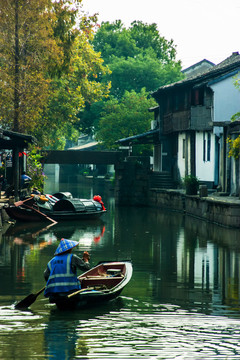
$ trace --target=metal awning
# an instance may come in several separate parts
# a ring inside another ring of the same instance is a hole
[[[144,144],[154,144],[159,143],[159,129],[155,129],[147,132],[126,138],[121,139],[116,141],[117,144],[125,145]]]

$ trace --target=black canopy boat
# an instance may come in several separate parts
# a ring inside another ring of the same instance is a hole
[[[7,213],[12,219],[23,221],[48,221],[52,222],[66,220],[96,219],[103,215],[106,211],[101,198],[99,195],[94,196],[93,199],[87,199],[73,198],[71,193],[67,192],[60,192],[52,195],[34,195],[24,200],[16,202],[12,205],[5,207]]]
[[[132,263],[129,261],[123,261],[119,262],[103,262],[94,267],[81,275],[79,278],[81,285],[81,289],[67,296],[59,294],[48,299],[50,303],[55,303],[60,310],[69,310],[80,309],[85,307],[92,306],[114,299],[119,296],[132,277]]]

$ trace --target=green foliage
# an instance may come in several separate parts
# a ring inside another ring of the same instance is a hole
[[[149,24],[145,24],[140,21],[134,21],[131,25],[130,32],[132,39],[134,39],[137,48],[141,50],[140,53],[148,54],[152,55],[155,54],[156,58],[160,60],[160,62],[166,64],[170,63],[175,60],[176,56],[176,49],[173,40],[167,41],[164,37],[160,36],[156,23]]]
[[[101,83],[111,83],[110,94],[120,102],[126,91],[140,93],[144,87],[148,93],[155,90],[159,87],[179,80],[183,77],[181,71],[181,63],[175,60],[176,50],[172,40],[168,41],[160,35],[156,24],[145,24],[140,21],[134,21],[129,28],[126,28],[120,20],[111,23],[109,22],[103,22],[97,31],[92,42],[95,51],[100,52],[105,64],[107,64],[111,72],[98,78]],[[93,128],[99,129],[101,123],[100,118],[101,110],[104,106],[104,113],[107,108],[112,106],[112,100],[108,106],[104,101],[96,105],[89,106],[84,112],[79,114],[81,121],[79,125],[82,131],[90,132]],[[103,139],[103,134],[109,136],[107,131],[101,130],[101,135],[97,134]],[[146,126],[150,125],[146,119]],[[139,118],[144,122],[143,116]],[[115,124],[118,119],[115,118]],[[98,114],[96,110],[99,110]]]
[[[92,42],[95,50],[101,53],[103,59],[112,72],[101,79],[112,83],[110,94],[119,98],[124,94],[125,90],[129,91],[133,90],[138,92],[144,87],[148,91],[154,91],[159,87],[179,80],[183,78],[181,71],[181,63],[175,60],[176,54],[176,50],[172,40],[168,41],[160,35],[156,24],[145,24],[140,21],[134,21],[129,28],[124,27],[122,22],[119,20],[113,23],[105,22],[102,23]]]
[[[40,154],[39,149],[35,147],[32,147],[31,151],[28,155],[27,168],[27,174],[32,178],[31,185],[33,187],[37,187],[38,190],[42,192],[44,184],[44,180],[46,177],[43,172],[43,166],[41,162],[42,157],[43,159],[43,154]]]
[[[149,92],[155,90],[159,87],[181,79],[182,77],[180,70],[181,70],[180,64],[172,62],[173,63],[164,64],[160,63],[156,56],[144,55],[139,55],[135,58],[130,57],[126,59],[122,58],[114,58],[109,66],[111,73],[106,76],[106,80],[111,81],[111,94],[119,99],[125,93],[123,92],[133,90],[139,93],[143,87]]]
[[[84,28],[79,30],[74,29],[74,35],[71,44],[71,56],[66,64],[66,59],[69,55],[64,57],[65,60],[64,71],[60,71],[62,77],[56,76],[52,79],[50,89],[51,89],[47,104],[44,111],[40,125],[37,129],[38,138],[41,139],[41,143],[45,148],[56,149],[63,149],[65,145],[65,139],[76,140],[81,130],[81,123],[78,127],[79,119],[78,114],[82,111],[86,103],[94,102],[102,99],[108,96],[109,88],[110,84],[98,82],[99,74],[104,75],[109,71],[104,65],[100,55],[95,52],[89,42],[89,38],[93,35],[90,31],[92,25],[86,17],[82,17],[80,25]],[[70,24],[72,24],[72,14],[70,10],[69,19]],[[64,14],[65,21],[66,15]]]
[[[240,120],[240,112],[238,112],[231,117],[231,121],[235,121]]]
[[[196,176],[192,175],[187,175],[183,178],[183,182],[185,186],[190,185],[194,185],[198,186],[199,184],[199,180]]]
[[[75,123],[79,121],[77,115],[84,107],[86,103],[98,101],[107,96],[109,91],[109,83],[99,83],[99,77],[106,74],[109,70],[104,65],[100,55],[95,52],[90,42],[93,37],[93,31],[96,21],[96,16],[87,17],[81,9],[82,0],[0,0],[0,68],[0,119],[2,127],[34,135],[38,140],[40,145],[50,148],[63,148],[66,136],[77,138],[77,130],[72,128]]]
[[[99,125],[97,129],[96,138],[102,143],[104,147],[112,149],[119,147],[115,143],[117,140],[138,134],[149,130],[151,120],[153,120],[153,115],[147,110],[156,104],[153,98],[148,98],[148,93],[143,88],[139,94],[132,90],[131,92],[126,91],[120,101],[113,97],[105,103],[102,111]]]
[[[183,180],[184,186],[186,190],[186,194],[189,195],[197,195],[197,193],[199,186],[199,180],[196,176],[192,175],[188,175],[183,178]]]
[[[229,146],[229,157],[233,157],[234,159],[238,159],[240,155],[240,134],[239,136],[234,139],[233,139],[230,137],[227,138],[227,142]]]
[[[85,134],[92,135],[95,133],[95,128],[99,127],[98,126],[100,114],[101,114],[105,105],[105,101],[99,101],[94,103],[90,106],[89,102],[88,104],[87,102],[85,109],[82,111],[78,113],[79,120],[78,127],[81,131],[85,133]]]
[[[0,118],[3,126],[18,131],[31,133],[34,129],[36,123],[41,115],[42,109],[48,96],[49,79],[45,78],[45,68],[53,57],[58,62],[61,54],[53,37],[51,25],[51,0],[8,0],[10,1],[0,0],[0,31],[1,35],[0,40],[1,67],[0,78]]]
[[[145,24],[140,21],[134,21],[129,28],[125,27],[121,20],[118,20],[112,23],[108,22],[102,23],[95,36],[93,42],[94,48],[97,52],[101,52],[104,61],[109,64],[115,57],[120,58],[122,57],[126,59],[130,57],[134,58],[139,55],[153,55],[163,63],[168,63],[175,60],[176,54],[176,50],[172,40],[170,41],[166,40],[165,38],[160,36],[156,23],[150,24]]]
[[[229,136],[226,141],[229,147],[229,151],[228,155],[229,157],[233,157],[235,159],[239,159],[240,153],[240,134],[239,136],[234,139],[233,139]],[[240,112],[238,112],[231,117],[231,121],[239,121],[240,119]],[[239,91],[240,89],[240,80],[237,76],[235,79],[235,86]]]

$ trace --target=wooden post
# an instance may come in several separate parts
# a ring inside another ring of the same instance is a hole
[[[14,193],[15,201],[18,201],[19,199],[20,179],[19,162],[19,154],[20,150],[19,147],[17,147],[13,149],[13,179]]]

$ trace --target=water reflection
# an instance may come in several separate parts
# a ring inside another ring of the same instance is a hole
[[[49,259],[54,253],[60,239],[63,237],[74,240],[79,241],[81,251],[90,249],[93,243],[96,245],[101,243],[101,239],[104,235],[105,230],[105,226],[104,222],[100,220],[82,223],[76,222],[60,223],[47,226],[43,223],[17,223],[9,227],[0,239],[0,266],[3,276],[0,291],[0,296],[4,295],[13,296],[18,300],[21,295],[33,292],[32,286],[37,278],[41,279],[39,282],[40,289],[42,286],[42,273]],[[36,276],[36,270],[41,263],[42,270]],[[31,272],[30,276],[26,274],[29,267]],[[42,262],[39,256],[45,259],[45,263]],[[37,286],[34,290],[38,290]]]
[[[78,222],[62,223],[46,228],[35,224],[12,226],[4,233],[0,235],[0,269],[1,273],[0,294],[0,358],[9,359],[59,358],[68,359],[137,359],[141,358],[166,359],[195,359],[240,358],[239,339],[240,329],[239,325],[240,311],[239,270],[240,258],[239,230],[227,229],[179,214],[153,209],[124,207],[116,208],[112,197],[104,198],[108,211],[99,222]],[[75,251],[80,256],[83,250],[90,251],[92,266],[103,260],[131,259],[133,263],[133,277],[120,298],[113,302],[86,311],[62,313],[48,304],[48,300],[41,295],[31,307],[31,312],[25,313],[14,310],[13,303],[20,300],[30,293],[36,292],[44,286],[43,271],[62,237],[79,241],[80,245]]]
[[[9,228],[1,239],[0,246],[0,264],[6,274],[3,278],[3,286],[0,291],[0,295],[9,294],[18,296],[27,291],[31,292],[31,286],[38,291],[38,285],[42,287],[42,273],[49,259],[54,253],[59,241],[62,237],[78,241],[80,245],[76,250],[79,256],[84,250],[91,251],[92,265],[104,260],[116,260],[131,259],[136,273],[136,282],[133,291],[137,293],[140,299],[151,294],[153,299],[164,303],[168,302],[176,304],[188,309],[195,309],[207,313],[212,313],[239,310],[240,299],[239,278],[239,245],[237,241],[238,230],[226,229],[175,213],[156,211],[155,209],[131,208],[115,208],[115,218],[109,213],[105,221],[100,220],[87,222],[64,222],[48,227],[38,224],[18,224]],[[37,275],[35,268],[41,268]]]
[[[240,247],[237,238],[240,236],[238,230],[221,228],[212,224],[209,224],[190,217],[183,218],[176,216],[175,221],[171,223],[171,227],[176,226],[176,232],[169,231],[170,225],[168,221],[169,214],[158,214],[158,219],[162,226],[160,236],[156,235],[154,243],[154,256],[156,267],[156,276],[153,277],[154,280],[153,291],[155,297],[162,302],[169,302],[178,304],[187,309],[196,309],[201,312],[215,314],[219,313],[224,314],[234,311],[238,313],[240,305],[239,278],[239,251]]]
[[[77,330],[78,321],[72,319],[72,321],[66,321],[65,317],[61,319],[61,317],[54,316],[50,316],[46,327],[44,330],[44,338],[46,350],[47,355],[49,359],[54,359],[58,360],[63,358],[68,359],[74,359],[76,354],[76,349],[75,345],[78,339],[76,328]],[[87,351],[82,351],[86,354],[87,354]],[[87,346],[83,346],[83,348]]]
[[[70,311],[62,312],[55,309],[51,309],[46,328],[44,330],[44,340],[47,358],[59,360],[60,359],[65,359],[88,358],[87,356],[91,351],[89,345],[89,340],[92,336],[92,340],[96,339],[96,334],[94,334],[93,323],[95,327],[101,317],[108,316],[112,311],[116,312],[120,312],[124,305],[123,300],[120,297],[109,304],[102,304],[98,307],[87,309],[83,312],[72,312]],[[104,337],[102,334],[102,341]]]

